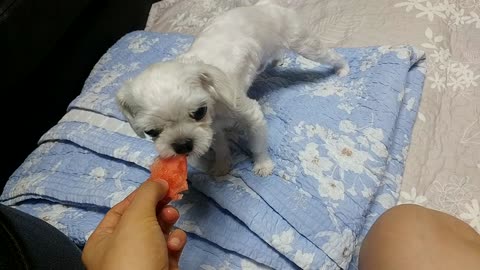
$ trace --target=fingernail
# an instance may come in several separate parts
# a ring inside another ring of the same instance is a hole
[[[167,211],[170,215],[177,214],[177,210],[175,208],[171,207],[167,208],[166,209],[166,213]]]
[[[179,239],[175,237],[171,238],[169,241],[170,245],[176,248],[178,248],[180,245],[180,239]]]
[[[161,179],[152,179],[153,181],[160,184],[163,188],[168,189],[168,184],[165,180]]]

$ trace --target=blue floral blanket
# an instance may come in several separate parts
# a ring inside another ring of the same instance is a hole
[[[261,103],[269,126],[269,150],[276,165],[273,175],[264,179],[252,174],[252,164],[241,138],[231,142],[235,169],[226,177],[214,178],[193,167],[189,167],[189,191],[181,201],[175,203],[182,216],[177,225],[188,233],[188,244],[181,261],[182,269],[356,269],[359,246],[367,231],[378,216],[396,203],[409,144],[422,92],[425,70],[423,53],[409,46],[337,49],[350,63],[351,72],[347,77],[339,78],[331,68],[305,59],[292,52],[286,55],[282,66],[270,68],[260,75],[251,88],[250,95]],[[45,220],[63,232],[80,245],[84,244],[107,210],[126,196],[149,176],[148,168],[156,154],[153,142],[136,137],[117,107],[114,96],[124,81],[136,75],[152,63],[171,59],[188,48],[194,38],[185,35],[153,33],[138,31],[124,36],[102,57],[92,71],[81,94],[71,103],[64,118],[41,138],[39,145],[9,179],[0,201]]]

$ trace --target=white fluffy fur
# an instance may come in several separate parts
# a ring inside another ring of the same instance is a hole
[[[151,129],[160,129],[164,131],[154,140],[161,157],[168,157],[176,154],[172,147],[172,143],[180,139],[192,139],[194,145],[191,154],[196,157],[206,153],[210,147],[214,150],[216,161],[212,169],[214,174],[221,175],[229,173],[231,162],[230,152],[225,133],[225,129],[241,123],[249,135],[250,148],[253,156],[255,173],[264,176],[271,174],[274,166],[267,149],[267,127],[260,105],[246,94],[256,76],[270,64],[280,62],[286,49],[294,50],[303,56],[314,61],[332,65],[340,76],[346,75],[349,70],[348,65],[340,55],[323,47],[321,42],[308,32],[308,28],[294,11],[272,4],[268,1],[260,1],[256,5],[233,9],[215,19],[196,39],[188,51],[172,61],[153,64],[137,77],[129,81],[119,92],[117,97],[123,112],[138,135],[144,137],[144,132]],[[202,120],[196,121],[189,116],[203,105],[207,106],[207,114]]]

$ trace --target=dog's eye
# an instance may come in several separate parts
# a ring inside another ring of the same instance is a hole
[[[201,107],[194,112],[195,113],[190,114],[191,118],[196,119],[194,120],[198,121],[204,118],[206,114],[207,111],[207,107],[205,106],[203,107]]]
[[[161,132],[161,130],[159,129],[153,129],[145,131],[145,134],[149,135],[150,137],[155,138],[159,136]]]

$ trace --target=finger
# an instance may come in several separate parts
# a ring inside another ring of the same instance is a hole
[[[133,200],[135,196],[136,192],[137,191],[133,191],[132,193],[128,195],[125,199],[118,203],[109,210],[104,217],[97,227],[97,228],[94,233],[94,235],[97,231],[108,232],[106,233],[113,231],[113,230],[120,220],[122,216]]]
[[[187,240],[187,236],[186,234],[183,230],[177,229],[170,234],[167,240],[167,244],[169,257],[169,263],[170,269],[178,269],[178,265],[181,254],[185,246]]]
[[[163,180],[154,180],[156,181],[146,180],[136,191],[135,197],[126,211],[128,215],[130,215],[134,218],[151,217],[149,216],[156,217],[156,209],[158,202],[164,198],[168,190],[168,183]]]
[[[176,223],[179,218],[179,212],[172,206],[168,205],[164,207],[157,210],[157,219],[162,229],[162,231],[168,235],[169,234],[171,230],[173,225]]]

